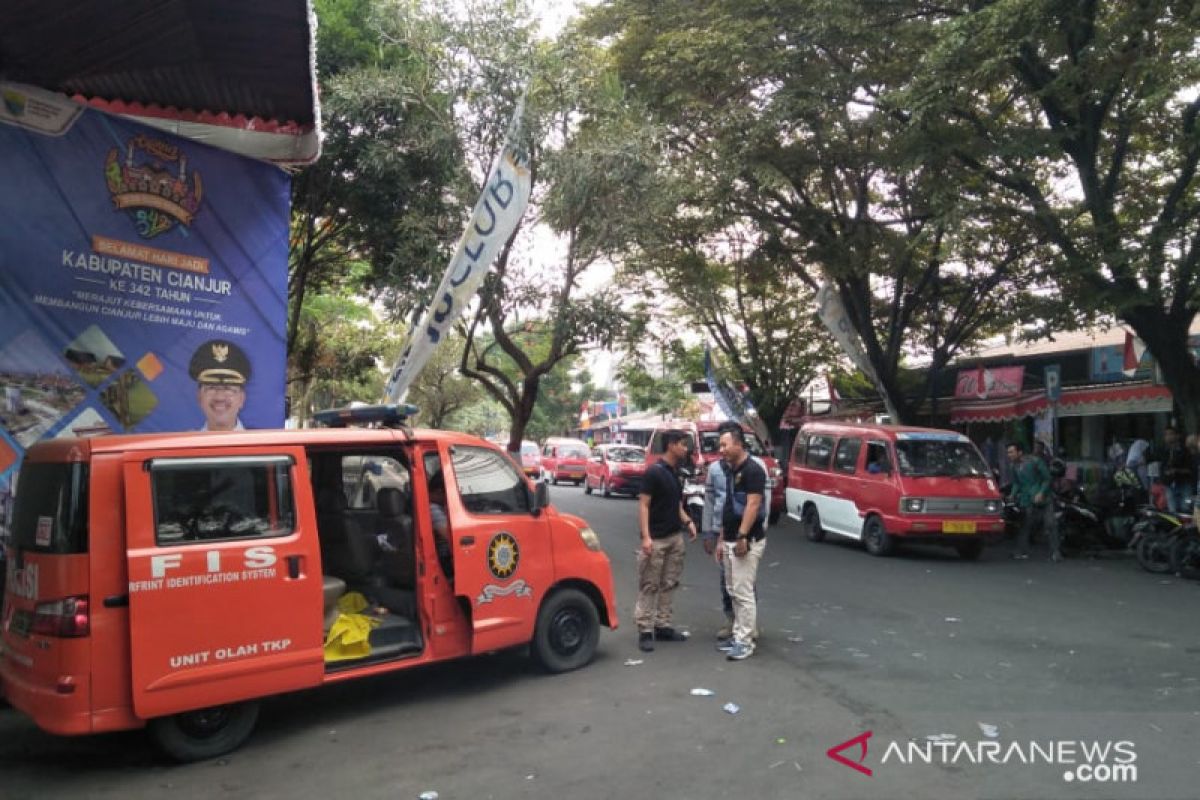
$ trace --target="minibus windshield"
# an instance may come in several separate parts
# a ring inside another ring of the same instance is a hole
[[[895,442],[900,474],[912,477],[990,477],[990,472],[974,445],[969,442],[945,440],[906,440]]]

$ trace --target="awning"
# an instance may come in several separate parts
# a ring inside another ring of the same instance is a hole
[[[6,0],[0,4],[0,78],[61,93],[80,102],[231,151],[283,164],[309,164],[319,156],[319,111],[315,79],[315,20],[306,0],[20,0]]]
[[[1170,412],[1173,399],[1168,387],[1146,383],[1139,383],[1134,385],[1116,385],[1064,388],[1056,411],[1060,417],[1075,417],[1118,414]],[[1049,404],[1044,391],[1025,392],[1019,397],[996,400],[971,401],[955,400],[951,409],[951,423],[958,424],[976,422],[1002,422],[1040,414],[1049,408]]]

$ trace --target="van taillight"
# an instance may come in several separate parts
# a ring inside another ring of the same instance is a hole
[[[89,602],[86,596],[75,596],[59,600],[37,604],[31,628],[31,633],[59,637],[80,637],[88,635],[90,626]]]

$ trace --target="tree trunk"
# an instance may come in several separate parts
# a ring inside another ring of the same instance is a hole
[[[518,460],[525,431],[532,416],[537,399],[540,380],[540,376],[525,379],[521,385],[521,394],[518,400],[512,419],[508,449]]]
[[[1200,433],[1200,370],[1192,356],[1188,343],[1188,330],[1190,326],[1192,315],[1173,316],[1153,307],[1138,307],[1125,312],[1121,317],[1144,343],[1156,361],[1180,411],[1182,417],[1179,421],[1187,433]]]

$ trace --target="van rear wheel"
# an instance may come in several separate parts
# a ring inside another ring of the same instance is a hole
[[[148,723],[148,731],[155,744],[168,755],[181,762],[193,762],[212,758],[231,752],[244,743],[254,729],[259,713],[260,705],[258,701],[249,701],[202,709],[154,719]]]
[[[863,542],[868,553],[875,556],[887,556],[893,554],[895,547],[895,539],[887,533],[881,518],[877,516],[870,516],[865,524],[863,531]]]
[[[819,514],[815,506],[809,505],[804,510],[802,514],[802,525],[808,539],[814,542],[821,542],[825,536],[825,532],[821,526]]]
[[[536,662],[548,672],[555,673],[567,672],[588,664],[594,657],[599,639],[599,615],[590,598],[579,590],[567,588],[555,592],[545,600],[539,612],[531,647],[532,654]]]

